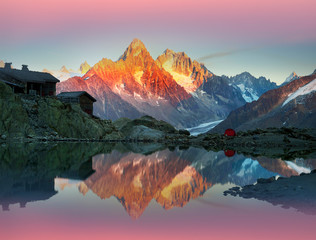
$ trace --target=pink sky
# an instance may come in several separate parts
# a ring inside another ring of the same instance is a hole
[[[219,38],[225,38],[234,33],[236,38],[250,37],[252,39],[265,38],[271,41],[305,41],[316,40],[315,21],[315,15],[314,11],[316,4],[314,0],[268,0],[264,1],[258,0],[223,0],[219,1],[207,0],[161,0],[157,1],[139,0],[128,1],[124,0],[109,1],[99,0],[82,1],[70,0],[27,0],[23,1],[12,0],[1,3],[2,17],[5,22],[4,30],[9,31],[21,41],[44,35],[53,36],[68,30],[84,34],[84,29],[88,27],[96,32],[101,31],[100,26],[112,29],[120,26],[124,28],[124,24],[137,27],[141,25],[151,31],[162,28],[178,27],[175,32],[189,31],[192,27],[194,32],[201,32],[204,36],[203,29],[212,36],[212,32],[224,34]]]
[[[308,44],[312,44],[314,54],[316,49],[316,19],[315,14],[316,2],[312,0],[223,0],[219,1],[209,0],[130,0],[91,0],[87,1],[75,0],[26,0],[22,1],[12,0],[1,3],[1,12],[0,19],[1,23],[0,58],[19,63],[26,59],[37,68],[44,67],[43,59],[49,58],[45,65],[48,69],[57,65],[57,61],[62,65],[78,65],[80,60],[70,62],[70,54],[94,64],[103,57],[118,58],[132,39],[136,37],[142,39],[155,58],[165,48],[179,48],[174,50],[188,52],[193,59],[217,52],[249,47],[261,48],[286,44],[295,45],[299,53]],[[213,61],[210,65],[211,71],[225,71],[224,67],[227,63],[215,63],[215,70]],[[314,58],[301,54],[301,59],[309,62],[309,71],[313,71],[311,65],[315,66]],[[297,62],[290,65],[299,70],[301,66]],[[48,49],[59,54],[57,56],[47,53]],[[101,51],[105,52],[101,55],[95,54]],[[60,63],[62,57],[66,62]],[[88,46],[91,51],[84,50]],[[276,72],[275,68],[268,72]],[[300,64],[306,67],[306,62]],[[247,61],[243,63],[247,68]],[[250,73],[252,67],[249,63]],[[254,72],[259,71],[254,68]],[[265,68],[262,73],[266,72]]]

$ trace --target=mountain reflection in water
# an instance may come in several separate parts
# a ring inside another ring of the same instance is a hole
[[[232,184],[240,186],[255,183],[258,178],[268,178],[272,176],[279,175],[287,177],[300,174],[297,169],[316,168],[315,161],[297,161],[301,166],[295,168],[296,162],[288,163],[280,159],[271,159],[264,157],[251,158],[236,154],[232,157],[227,157],[223,151],[214,152],[192,147],[186,150],[174,149],[169,149],[159,145],[127,145],[117,144],[107,145],[99,143],[92,144],[72,143],[74,144],[37,145],[33,144],[0,146],[0,153],[2,157],[0,168],[0,204],[4,210],[9,210],[10,204],[19,203],[21,207],[25,207],[28,202],[47,200],[58,193],[55,189],[62,191],[68,186],[77,186],[80,193],[86,195],[89,191],[103,199],[108,199],[113,196],[121,203],[129,215],[134,219],[139,218],[153,199],[165,209],[171,209],[175,207],[183,207],[190,201],[203,195],[208,189],[217,184]]]

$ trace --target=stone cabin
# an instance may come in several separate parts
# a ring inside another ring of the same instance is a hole
[[[79,91],[75,92],[62,92],[56,96],[63,102],[70,103],[75,103],[79,104],[82,110],[87,113],[91,115],[93,115],[93,103],[96,102],[96,99],[91,96],[91,95],[84,91]]]
[[[0,81],[1,81],[7,84],[12,88],[14,93],[23,93],[32,95],[47,96],[56,96],[56,83],[60,81],[49,73],[30,71],[26,65],[22,65],[22,69],[20,70],[11,68],[11,63],[5,63],[4,69],[0,67]]]

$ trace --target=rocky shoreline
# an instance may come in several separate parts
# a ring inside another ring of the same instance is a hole
[[[160,130],[149,128],[143,125],[130,126],[131,134],[122,132],[116,129],[117,135],[112,134],[102,138],[78,138],[51,136],[28,136],[25,138],[20,137],[16,138],[0,138],[0,143],[13,142],[84,142],[123,143],[155,143],[173,148],[178,147],[185,149],[191,146],[196,147],[203,148],[210,151],[230,150],[246,156],[264,156],[274,158],[294,159],[298,157],[316,158],[316,141],[314,136],[307,134],[308,129],[282,128],[281,129],[273,128],[266,130],[257,129],[253,131],[241,132],[235,137],[229,137],[217,134],[202,134],[198,136],[190,136],[189,133],[174,129],[174,132],[165,132]],[[151,117],[146,116],[139,119],[133,120],[128,122],[138,121],[141,122]]]
[[[246,155],[275,157],[286,156],[290,158],[295,158],[295,156],[308,156],[313,155],[316,150],[316,129],[283,128],[276,128],[258,129],[242,132],[238,132],[236,137],[229,137],[216,133],[207,133],[196,136],[191,136],[187,130],[178,130],[168,123],[146,116],[133,120],[125,118],[119,119],[113,122],[110,120],[102,120],[96,117],[92,117],[81,110],[80,106],[75,104],[66,104],[53,97],[47,97],[43,98],[38,96],[22,95],[13,94],[10,87],[0,81],[0,107],[2,112],[0,118],[0,143],[11,142],[120,142],[127,143],[131,142],[142,143],[157,143],[169,147],[176,147],[187,148],[191,146],[204,148],[208,150],[218,151],[223,150],[231,150]]]

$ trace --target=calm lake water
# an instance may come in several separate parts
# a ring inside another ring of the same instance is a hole
[[[316,215],[304,207],[304,200],[301,207],[292,208],[291,201],[274,205],[266,201],[229,196],[224,196],[223,192],[232,187],[256,183],[257,178],[267,178],[273,176],[282,176],[289,177],[316,168],[316,160],[299,158],[291,161],[261,157],[252,157],[236,154],[229,158],[223,151],[214,152],[196,148],[182,149],[167,149],[157,145],[89,144],[63,144],[48,145],[22,144],[0,145],[0,238],[5,240],[36,239],[247,239],[314,239],[316,232]]]

